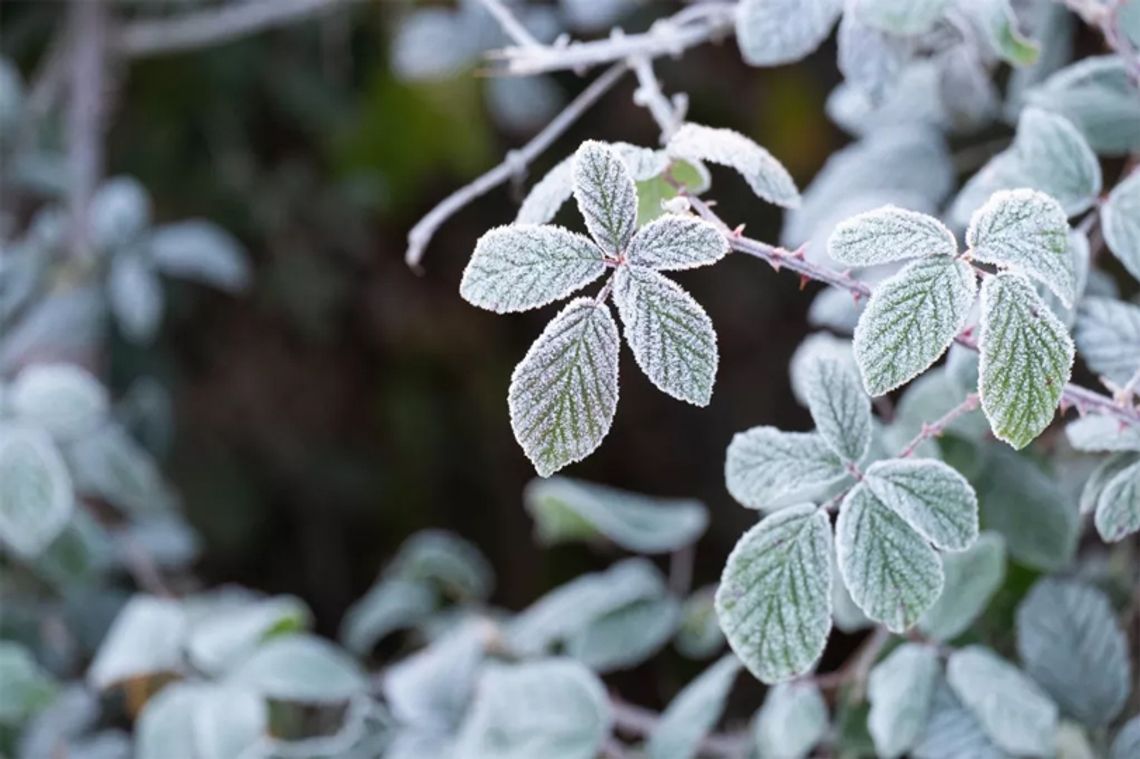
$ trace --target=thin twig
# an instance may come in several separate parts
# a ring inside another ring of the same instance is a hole
[[[106,88],[106,47],[108,31],[107,9],[103,0],[73,0],[70,15],[70,85],[67,130],[69,180],[70,239],[72,256],[77,259],[86,259],[91,251],[89,235],[88,207],[103,170],[104,156],[103,138]]]
[[[480,4],[492,15],[506,34],[517,44],[524,47],[542,47],[542,45],[517,18],[512,11],[499,0],[479,0]]]
[[[643,56],[635,56],[630,60],[639,84],[634,96],[634,102],[648,109],[661,131],[660,142],[665,144],[682,124],[687,106],[687,100],[684,96],[676,97],[671,101],[663,92],[650,60]]]
[[[924,422],[920,432],[897,454],[897,458],[908,458],[923,442],[940,436],[951,423],[961,416],[977,409],[980,402],[978,393],[969,393],[962,402],[957,405],[940,418],[931,423]]]
[[[862,697],[869,674],[882,650],[890,639],[890,633],[885,627],[877,626],[874,630],[863,642],[854,654],[843,667],[835,671],[815,676],[812,679],[818,687],[824,690],[834,690],[846,685],[850,686],[853,701],[859,701]]]
[[[414,269],[418,269],[427,245],[440,225],[471,201],[510,179],[553,143],[559,137],[588,109],[603,95],[613,87],[627,69],[626,63],[617,63],[592,82],[572,101],[537,135],[523,147],[507,154],[505,160],[467,185],[452,193],[420,220],[409,232],[405,262]]]
[[[679,597],[686,596],[691,588],[695,555],[695,544],[689,544],[674,551],[670,554],[668,583],[670,591]]]

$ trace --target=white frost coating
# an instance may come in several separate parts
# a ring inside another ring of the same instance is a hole
[[[875,744],[877,755],[886,759],[893,759],[907,752],[915,746],[926,728],[935,686],[938,680],[939,664],[936,650],[929,646],[913,643],[904,643],[871,670],[868,681],[867,692],[870,708],[867,725]]]
[[[755,194],[763,199],[786,208],[797,208],[800,203],[799,193],[790,175],[781,163],[765,149],[744,135],[730,129],[714,128],[688,122],[680,128],[669,141],[666,150],[673,156],[691,161],[706,161],[723,165],[734,169],[744,177]],[[795,16],[801,15],[804,11],[797,10]]]
[[[828,254],[838,262],[853,266],[865,267],[922,256],[955,256],[958,251],[954,234],[937,219],[929,215],[888,205],[850,218],[836,226],[828,240]]]
[[[1090,474],[1081,490],[1079,505],[1079,511],[1081,515],[1094,512],[1097,507],[1100,496],[1105,486],[1120,472],[1127,468],[1140,459],[1140,455],[1132,452],[1119,452],[1104,458]]]
[[[182,668],[182,649],[187,621],[182,605],[175,601],[141,594],[133,596],[119,613],[103,640],[87,672],[87,682],[95,688],[102,689],[137,676],[179,672]]]
[[[1017,275],[1005,273],[987,279],[982,288],[981,332],[980,337],[979,389],[983,410],[996,437],[1019,449],[1031,442],[1051,422],[1070,374],[1075,351],[1066,329],[1046,306],[1028,281]]]
[[[981,534],[968,550],[943,554],[944,588],[936,603],[919,619],[918,627],[931,638],[941,641],[948,641],[963,633],[984,610],[990,599],[1004,581],[1006,561],[1005,543],[999,533],[986,532]]]
[[[484,650],[482,625],[476,621],[459,627],[427,647],[391,666],[384,673],[381,685],[384,696],[393,716],[405,726],[448,734],[457,728],[473,692],[479,667],[482,663]]]
[[[1140,170],[1134,169],[1131,174],[1116,186],[1109,195],[1107,201],[1100,209],[1104,239],[1109,248],[1131,274],[1140,281]]]
[[[358,663],[344,651],[326,640],[306,633],[272,637],[229,673],[228,678],[233,684],[246,687],[270,699],[310,704],[332,704],[346,702],[366,692],[368,683],[363,671]]]
[[[598,447],[611,426],[617,405],[619,342],[617,327],[607,306],[583,297],[570,302],[547,326],[512,373],[508,396],[511,424],[516,438],[540,475],[545,477],[568,464],[581,460]]]
[[[810,334],[802,340],[793,353],[789,363],[789,374],[792,392],[798,402],[806,408],[808,405],[809,385],[812,381],[815,363],[821,359],[841,362],[852,371],[857,371],[854,361],[850,339],[840,337],[825,331],[819,331]],[[833,287],[822,291],[839,293],[850,302],[851,298],[850,294]]]
[[[624,163],[615,150],[601,142],[585,141],[574,155],[573,174],[574,194],[580,211],[592,236],[607,253],[617,253],[625,250],[636,229],[638,203],[634,181]]]
[[[1052,756],[1058,716],[1058,708],[1031,678],[983,646],[970,646],[951,653],[947,665],[946,676],[951,689],[978,721],[982,729],[999,748],[1016,755]]]
[[[3,425],[0,429],[0,542],[24,558],[32,558],[42,552],[67,526],[75,507],[71,478],[59,452],[46,433],[40,429]]]
[[[973,543],[978,534],[978,501],[973,488],[963,476],[945,463],[932,459],[893,459],[874,463],[866,471],[863,482],[876,498],[897,514],[913,529],[941,550],[963,550]]]
[[[781,759],[804,759],[827,734],[829,723],[827,706],[818,687],[810,681],[777,684],[768,691],[763,705],[757,715],[754,730],[755,741],[760,757],[777,757]]]
[[[109,410],[108,392],[87,370],[72,364],[34,364],[22,370],[8,389],[7,404],[17,420],[42,427],[59,440],[69,438],[88,432],[101,421]]]
[[[648,759],[690,759],[697,755],[700,740],[713,728],[724,710],[729,693],[740,669],[741,663],[734,654],[727,654],[717,661],[679,692],[662,714],[654,730],[650,733],[646,748]]]
[[[843,7],[843,0],[743,0],[737,5],[736,22],[736,35],[742,57],[748,64],[756,66],[773,66],[798,61],[814,51],[828,36]]]
[[[690,269],[712,264],[724,257],[729,251],[728,241],[714,225],[704,220],[690,216],[667,214],[644,225],[634,236],[626,253],[629,264],[648,267],[661,271]]]
[[[1066,434],[1070,444],[1077,450],[1091,452],[1140,451],[1140,429],[1132,425],[1123,424],[1116,418],[1101,414],[1088,413],[1067,425]]]
[[[748,508],[770,511],[821,495],[849,477],[842,462],[820,436],[814,433],[787,432],[771,427],[761,426],[735,434],[727,450],[725,469],[726,486],[733,498]]]
[[[837,65],[847,84],[858,90],[860,94],[872,102],[880,102],[888,90],[895,92],[892,88],[910,55],[909,41],[896,36],[887,34],[859,20],[856,14],[846,12],[840,21],[837,36]]]
[[[1140,146],[1140,99],[1135,98],[1135,91],[1122,56],[1114,54],[1085,57],[1057,71],[1045,81],[1027,91],[1026,102],[1061,114],[1073,122],[1096,152],[1102,155],[1124,155]]]
[[[602,252],[586,237],[556,226],[511,225],[493,228],[481,236],[461,280],[460,295],[474,305],[499,313],[516,312],[537,308],[565,297],[601,276],[605,269]]]
[[[922,34],[930,30],[941,17],[949,0],[854,0],[853,7],[855,15],[866,23],[891,34],[906,36]]]
[[[657,272],[637,266],[621,266],[615,274],[613,294],[623,325],[625,337],[639,366],[656,387],[672,397],[700,406],[706,406],[711,399],[718,363],[718,353],[716,336],[711,320],[701,306],[677,284]]]
[[[943,586],[943,576],[940,558],[927,542],[888,507],[876,498],[865,484],[860,483],[849,492],[841,505],[836,527],[837,560],[841,575],[855,603],[871,618],[882,623],[892,632],[900,633],[911,627],[936,600]]]
[[[935,688],[926,728],[918,744],[911,753],[917,759],[1009,759],[1008,755],[992,743],[970,711],[961,703],[941,675]]]
[[[609,145],[623,161],[635,182],[648,180],[659,175],[665,171],[669,164],[670,158],[665,151],[652,149],[623,142],[616,142]]]
[[[848,463],[858,463],[867,452],[871,438],[871,405],[851,364],[830,356],[820,355],[812,358],[804,369],[803,387],[810,412],[820,434],[833,451]]]
[[[560,162],[532,187],[519,208],[515,222],[521,224],[545,224],[553,219],[561,207],[574,193],[573,174],[574,158],[572,154]]]
[[[675,597],[664,594],[657,597],[638,600],[595,619],[569,636],[564,643],[564,652],[596,672],[603,673],[630,668],[642,663],[653,656],[664,647],[677,629],[681,606]]]
[[[1089,297],[1082,300],[1076,321],[1074,337],[1078,351],[1084,361],[1093,372],[1123,386],[1140,367],[1140,306],[1106,297]]]
[[[996,192],[972,217],[966,235],[966,242],[974,259],[1012,270],[1040,281],[1050,288],[1067,307],[1071,307],[1075,297],[1076,277],[1068,240],[1069,228],[1065,212],[1053,198],[1035,190],[1019,189]]]
[[[1107,725],[1121,712],[1131,689],[1131,669],[1126,638],[1117,623],[1115,612],[1104,594],[1096,588],[1076,581],[1047,578],[1036,583],[1017,609],[1016,622],[1018,655],[1025,669],[1053,698],[1065,712],[1089,726]]]
[[[1098,532],[1106,542],[1116,542],[1140,530],[1140,463],[1134,463],[1115,474],[1105,485],[1098,499],[1094,521]]]
[[[877,286],[856,326],[853,343],[856,360],[868,393],[876,397],[899,387],[925,371],[944,353],[965,324],[975,299],[977,283],[973,269],[966,262],[945,256],[935,256],[914,261]]]
[[[811,504],[800,504],[769,516],[745,533],[728,557],[716,595],[716,610],[721,627],[732,649],[756,677],[769,684],[789,679],[808,671],[822,654],[831,628],[832,536],[827,514]]]

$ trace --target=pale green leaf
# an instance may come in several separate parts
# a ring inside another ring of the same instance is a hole
[[[206,673],[220,674],[248,655],[270,636],[281,631],[301,629],[311,624],[311,614],[302,601],[290,596],[280,596],[219,609],[190,624],[186,646],[187,655],[196,668]]]
[[[663,713],[660,720],[649,736],[646,753],[649,759],[691,759],[697,755],[699,742],[715,725],[724,710],[729,693],[742,664],[732,653],[725,655],[703,672],[677,694]]]
[[[873,463],[866,471],[863,482],[875,497],[899,516],[913,529],[938,548],[952,550],[962,550],[971,545],[978,535],[978,503],[973,488],[965,478],[950,466],[934,459],[892,459]]]
[[[1065,712],[1089,726],[1100,726],[1111,722],[1123,707],[1132,687],[1131,669],[1126,638],[1117,623],[1115,613],[1103,593],[1093,587],[1075,581],[1046,578],[1036,583],[1018,607],[1016,617],[1017,651],[1025,669],[1052,697]]]
[[[338,638],[349,651],[361,656],[365,655],[381,640],[394,631],[413,626],[425,618],[436,608],[437,602],[436,592],[423,583],[394,578],[379,582],[372,586],[367,593],[348,608],[341,622]]]
[[[731,647],[754,675],[765,683],[782,681],[806,672],[821,656],[830,630],[831,559],[832,541],[830,524],[825,514],[809,503],[785,509],[769,516],[744,534],[728,557],[716,596],[716,607],[721,626]]]
[[[706,406],[711,399],[718,363],[718,353],[716,335],[711,321],[704,309],[685,291],[673,281],[654,271],[636,266],[619,267],[614,279],[613,296],[623,324],[625,337],[639,366],[655,386],[672,397],[700,406]]]
[[[1107,542],[1116,542],[1140,530],[1140,463],[1134,463],[1115,474],[1104,486],[1098,499],[1094,522],[1101,538]]]
[[[908,382],[931,366],[944,352],[964,326],[975,298],[977,284],[973,269],[964,261],[939,255],[912,262],[877,287],[855,330],[854,343],[855,356],[868,392],[872,395],[881,395]]]
[[[75,488],[78,493],[97,497],[135,516],[142,517],[167,512],[172,506],[173,496],[163,479],[157,462],[152,454],[138,443],[120,425],[108,423],[76,440],[63,450],[74,479]]]
[[[119,249],[138,240],[142,232],[150,225],[152,206],[150,197],[140,182],[130,176],[115,176],[101,183],[91,198],[87,212],[92,242],[98,250],[105,252]]]
[[[30,652],[20,644],[5,640],[0,641],[0,726],[24,725],[35,714],[51,702],[56,693],[56,685],[53,678],[37,663]]]
[[[922,34],[929,31],[941,17],[949,0],[856,0],[854,7],[856,15],[865,22],[891,34],[903,36]]]
[[[47,434],[41,429],[9,425],[0,425],[0,542],[20,556],[31,558],[43,552],[63,531],[74,512],[75,504],[71,480],[62,458]]]
[[[109,409],[109,399],[106,389],[86,370],[73,364],[34,364],[22,370],[7,390],[6,402],[15,419],[45,429],[56,438],[65,439],[86,433],[102,421]]]
[[[491,229],[481,237],[464,272],[460,287],[461,296],[472,304],[498,313],[515,312],[536,308],[564,298],[602,275],[605,269],[602,252],[586,237],[555,226],[510,225]]]
[[[382,682],[383,694],[393,716],[405,726],[447,734],[458,728],[474,690],[478,670],[483,660],[484,638],[490,631],[486,625],[475,622],[461,626],[427,647],[389,667],[384,674]]]
[[[494,585],[494,572],[487,560],[475,545],[452,532],[436,529],[425,529],[417,532],[406,539],[384,572],[386,576],[435,586],[444,595],[454,600],[465,601],[486,599],[492,592]]]
[[[1136,462],[1140,460],[1140,454],[1129,452],[1121,452],[1109,456],[1101,461],[1090,474],[1083,487],[1080,495],[1079,510],[1082,515],[1095,511],[1101,494],[1105,487],[1116,475]]]
[[[590,234],[607,253],[615,254],[625,250],[636,230],[637,212],[637,197],[633,177],[616,151],[603,143],[591,140],[582,143],[575,155],[573,167],[574,194]]]
[[[801,759],[807,756],[825,736],[829,727],[827,706],[817,686],[810,681],[780,683],[769,689],[764,702],[757,714],[753,730],[756,747],[761,759]]]
[[[877,27],[863,22],[857,13],[844,13],[840,21],[837,34],[837,66],[844,77],[845,83],[865,97],[868,103],[881,104],[885,98],[894,98],[899,91],[898,78],[911,57],[911,47],[908,40],[882,31]]]
[[[736,36],[743,60],[752,66],[773,66],[798,61],[814,51],[828,36],[843,7],[842,0],[743,0],[736,8]]]
[[[1084,361],[1092,371],[1122,386],[1127,383],[1134,373],[1140,370],[1140,306],[1106,297],[1086,297],[1081,303],[1076,323],[1074,337],[1078,351]]]
[[[359,665],[344,652],[325,640],[308,634],[301,633],[274,638],[268,641],[230,672],[229,681],[276,700],[313,704],[343,703],[367,690],[367,680]]]
[[[574,156],[569,156],[561,161],[534,185],[523,200],[515,219],[516,224],[546,224],[554,218],[560,208],[573,194],[574,187],[573,176]]]
[[[681,607],[679,624],[674,641],[674,646],[682,655],[692,659],[707,659],[722,649],[725,643],[725,639],[718,622],[715,609],[715,586],[705,586],[692,593],[683,603]]]
[[[104,689],[136,677],[180,672],[183,668],[182,652],[187,622],[184,610],[179,602],[141,594],[133,597],[119,613],[102,642],[87,672],[87,681],[95,688]]]
[[[731,495],[740,503],[749,508],[771,511],[796,502],[812,499],[828,492],[848,477],[845,467],[821,436],[814,433],[786,432],[770,427],[756,427],[734,436],[727,450],[725,469],[726,485]]]
[[[1004,60],[1014,66],[1025,66],[1035,62],[1039,54],[1039,47],[1036,42],[1027,38],[1019,31],[1016,17],[1010,0],[958,0],[958,5],[996,54]]]
[[[940,675],[935,688],[926,729],[912,752],[915,759],[1010,759],[1007,755],[993,744],[971,712],[959,700]]]
[[[850,362],[826,356],[817,356],[807,362],[803,369],[803,387],[809,410],[821,436],[836,454],[849,463],[858,463],[867,452],[871,437],[871,411],[870,400],[863,390],[859,379]]]
[[[687,193],[698,195],[709,188],[711,180],[708,170],[702,162],[673,159],[670,163],[668,173],[645,180],[637,182],[638,200],[638,224],[644,225],[666,213],[664,204],[678,196],[682,187]]]
[[[983,611],[1004,580],[1006,571],[1006,553],[1004,540],[999,533],[987,532],[979,535],[978,539],[966,551],[943,554],[944,588],[938,599],[919,620],[918,627],[930,638],[941,641],[952,640],[965,631]]]
[[[790,175],[781,163],[762,147],[744,135],[732,130],[689,123],[682,126],[670,139],[666,150],[672,155],[689,161],[706,161],[730,167],[742,175],[757,196],[774,204],[789,208],[798,207],[800,200],[799,193]],[[810,14],[811,8],[801,8],[794,18],[798,19]],[[750,12],[745,2],[740,9],[741,18]],[[832,0],[810,0],[809,6],[821,4]],[[780,5],[784,0],[768,1],[768,5]],[[738,29],[744,23],[738,20]],[[743,49],[746,41],[740,40]]]
[[[1110,759],[1132,759],[1140,754],[1140,714],[1127,721],[1118,733],[1112,744],[1110,752]]]
[[[664,271],[689,269],[712,264],[724,257],[729,251],[728,241],[713,224],[698,218],[673,214],[667,214],[641,227],[634,236],[629,246],[626,257],[629,263]]]
[[[872,266],[922,256],[955,256],[958,251],[954,234],[933,216],[888,205],[850,218],[835,227],[828,240],[828,254],[838,262],[853,266]]]
[[[511,379],[508,398],[512,428],[516,438],[540,475],[547,476],[568,464],[581,460],[597,448],[609,430],[617,406],[619,338],[616,325],[607,307],[584,297],[571,302],[550,322],[515,369]]]
[[[1114,255],[1136,279],[1140,280],[1140,171],[1134,170],[1131,174],[1122,181],[1110,192],[1107,201],[1100,208],[1102,228],[1105,242]]]
[[[1027,103],[1064,115],[1083,133],[1090,146],[1100,155],[1122,155],[1140,147],[1140,103],[1122,57],[1114,54],[1084,58],[1063,68],[1026,93]]]
[[[239,756],[256,756],[254,746],[261,742],[268,728],[269,719],[267,706],[258,695],[242,688],[228,685],[196,682],[176,682],[166,687],[147,702],[138,719],[134,757],[138,759],[164,759],[170,756],[173,747],[177,747],[195,759],[228,759]]]
[[[1135,426],[1124,423],[1113,416],[1090,413],[1066,425],[1066,435],[1071,445],[1077,450],[1094,452],[1140,451],[1140,430]]]
[[[979,385],[982,407],[996,437],[1020,450],[1041,433],[1051,423],[1070,373],[1075,349],[1065,328],[1042,301],[1028,281],[1017,275],[1005,273],[985,279],[982,289]]]
[[[158,270],[166,275],[207,285],[232,293],[240,292],[249,286],[252,276],[251,267],[239,242],[218,225],[205,220],[189,220],[159,227],[151,236],[147,244],[152,258]]]
[[[681,607],[675,598],[667,596],[639,600],[598,617],[573,633],[566,640],[565,653],[599,673],[606,673],[635,666],[650,658],[666,645],[677,629]]]
[[[867,726],[874,740],[878,756],[890,759],[901,756],[915,746],[925,730],[935,687],[938,681],[939,663],[936,650],[929,646],[905,642],[871,670],[867,687],[867,695],[871,705]]]

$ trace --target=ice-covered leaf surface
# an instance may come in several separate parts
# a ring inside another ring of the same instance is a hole
[[[1098,532],[1106,542],[1116,542],[1140,530],[1140,461],[1124,468],[1112,476],[1105,484],[1098,498],[1094,521]]]
[[[427,647],[395,664],[385,671],[382,681],[382,688],[385,699],[394,716],[402,723],[419,729],[449,733],[457,728],[472,695],[479,667],[483,659],[483,630],[479,623],[466,623],[461,625]]]
[[[275,700],[312,704],[325,704],[345,702],[367,690],[367,680],[358,663],[344,652],[325,640],[308,634],[293,634],[274,638],[266,642],[232,671],[228,680]]]
[[[574,632],[566,640],[565,653],[599,673],[606,673],[639,665],[657,653],[669,640],[677,628],[680,604],[672,596],[661,596],[641,599],[600,616]]]
[[[950,550],[966,549],[978,535],[978,504],[973,488],[965,477],[943,462],[931,459],[892,459],[873,463],[866,471],[863,482],[876,498],[902,518],[908,525],[938,548]]]
[[[1041,192],[1027,189],[997,191],[972,217],[965,237],[973,258],[1024,274],[1045,284],[1069,307],[1075,299],[1076,278],[1068,241],[1069,229],[1065,212],[1055,200]]]
[[[847,84],[857,89],[861,95],[873,102],[879,102],[887,92],[896,92],[893,87],[910,54],[910,48],[907,40],[885,33],[879,29],[860,20],[856,13],[845,13],[840,21],[837,36],[837,65]]]
[[[613,148],[596,141],[585,141],[575,153],[573,168],[574,195],[591,235],[608,254],[624,251],[636,229],[637,211],[637,197],[634,181],[621,158]]]
[[[829,728],[827,705],[818,687],[808,679],[802,682],[780,683],[769,689],[764,702],[756,717],[754,728],[755,743],[761,757],[779,757],[783,759],[801,759],[808,756],[812,750],[825,736]]]
[[[740,669],[741,661],[731,653],[725,655],[698,676],[677,694],[663,713],[659,722],[649,737],[646,749],[649,759],[691,759],[697,755],[699,741],[714,727],[725,707],[729,693]]]
[[[734,435],[727,451],[725,469],[726,485],[731,495],[745,507],[769,511],[800,501],[808,500],[839,484],[848,476],[842,461],[817,433],[786,432],[767,426],[754,428]]]
[[[939,358],[963,327],[975,298],[977,283],[973,270],[966,262],[945,256],[936,256],[916,260],[877,286],[856,327],[854,339],[854,351],[867,391],[872,395],[881,395],[904,384],[923,372]]]
[[[1084,58],[1061,69],[1026,93],[1027,103],[1064,115],[1082,132],[1089,144],[1100,155],[1121,155],[1140,147],[1140,105],[1122,57],[1111,54]]]
[[[940,676],[934,692],[926,728],[912,753],[916,759],[1008,759],[1008,755],[993,744],[973,715],[961,702],[946,683],[944,678]]]
[[[1082,301],[1076,321],[1074,337],[1079,354],[1092,371],[1123,387],[1140,367],[1140,306],[1106,297],[1088,297]]]
[[[866,453],[871,437],[871,411],[870,400],[863,390],[856,373],[850,363],[831,357],[819,356],[809,361],[804,370],[804,388],[808,406],[819,433],[836,454],[849,463],[858,463]]]
[[[987,279],[983,285],[980,348],[979,390],[983,409],[996,437],[1019,449],[1031,442],[1052,420],[1071,370],[1074,354],[1073,344],[1064,326],[1044,304],[1029,282],[1018,275],[1004,273]]]
[[[729,249],[727,240],[713,224],[698,218],[673,214],[667,214],[643,226],[635,235],[630,244],[627,254],[628,263],[660,270],[678,270],[694,268],[714,263],[725,256]]]
[[[949,0],[856,0],[853,5],[856,16],[865,22],[891,34],[906,36],[925,33],[940,19]]]
[[[1046,690],[1065,712],[1089,726],[1108,724],[1119,714],[1131,690],[1131,668],[1126,640],[1107,597],[1095,588],[1077,581],[1046,578],[1036,584],[1018,607],[1016,621],[1018,654],[1027,672]]]
[[[523,200],[517,213],[515,221],[520,224],[544,224],[551,221],[565,202],[573,195],[574,189],[573,170],[575,157],[571,155],[556,165],[534,185]]]
[[[303,628],[311,623],[311,613],[299,599],[288,595],[254,601],[243,601],[229,606],[221,605],[215,611],[191,622],[185,645],[187,655],[191,663],[203,673],[221,674],[247,656],[265,640],[273,635]]]
[[[754,675],[766,683],[783,681],[807,671],[821,655],[830,631],[831,558],[832,540],[830,525],[826,515],[810,503],[787,508],[769,516],[745,533],[728,557],[716,598],[717,614],[730,646]]]
[[[934,640],[949,641],[964,632],[982,612],[1005,578],[1006,557],[1005,544],[1000,534],[985,531],[967,550],[943,554],[944,588],[937,600],[919,620],[918,627]]]
[[[622,266],[615,275],[613,294],[623,325],[625,337],[640,368],[656,387],[672,397],[700,406],[706,406],[711,399],[718,361],[717,341],[711,320],[701,306],[677,284],[657,272],[637,266]]]
[[[867,686],[867,695],[871,705],[868,721],[868,727],[875,744],[878,755],[887,759],[901,756],[915,746],[925,730],[935,687],[938,681],[939,663],[936,650],[929,646],[913,643],[904,643],[871,670]]]
[[[199,759],[217,759],[254,754],[268,727],[268,710],[264,701],[257,694],[243,688],[220,684],[197,682],[176,682],[164,688],[147,702],[136,723],[135,758],[140,759],[162,759],[169,756],[174,746]],[[92,750],[91,757],[104,757]]]
[[[732,130],[689,123],[682,126],[671,138],[667,150],[674,156],[692,161],[706,161],[731,167],[742,175],[756,195],[774,204],[789,208],[798,206],[800,201],[799,193],[790,175],[781,163],[766,150],[744,135]],[[792,17],[798,19],[810,14],[811,8],[802,6]],[[818,5],[820,0],[809,0],[807,6]],[[742,6],[739,12],[743,15],[750,11]]]
[[[935,601],[942,589],[943,577],[940,558],[925,540],[883,502],[864,484],[858,484],[845,498],[841,506],[836,527],[836,545],[839,570],[852,598],[868,617],[882,623],[893,632],[901,632],[911,627]]]
[[[42,429],[6,424],[0,427],[0,542],[15,553],[25,558],[31,558],[42,552],[64,529],[75,508],[71,477],[58,450]]]
[[[1131,174],[1122,181],[1110,192],[1107,200],[1100,210],[1104,240],[1114,255],[1136,279],[1140,280],[1140,170],[1133,170]]]
[[[74,364],[36,364],[28,367],[19,374],[7,390],[6,403],[13,415],[21,422],[42,427],[58,439],[68,439],[87,432],[99,423],[109,410],[109,398],[106,390],[88,371]]]
[[[95,688],[103,689],[138,676],[180,672],[182,665],[182,651],[186,622],[185,612],[178,602],[145,595],[136,595],[122,609],[104,638],[87,673],[87,681]]]
[[[1135,426],[1123,423],[1114,417],[1106,415],[1090,413],[1073,421],[1066,426],[1066,436],[1073,447],[1078,450],[1092,452],[1140,451],[1140,430]]]
[[[797,61],[814,51],[828,36],[843,7],[842,0],[743,0],[736,8],[736,37],[743,59],[753,66],[773,66]]]
[[[555,226],[512,225],[495,228],[485,233],[479,240],[461,281],[460,292],[463,298],[474,305],[499,313],[514,312],[537,308],[565,297],[601,276],[605,269],[602,252],[586,237]]]
[[[922,256],[954,256],[957,252],[957,243],[952,233],[940,221],[929,215],[888,205],[850,218],[836,226],[828,241],[828,254],[838,262],[853,266],[870,266]]]
[[[378,582],[367,593],[348,608],[342,620],[339,632],[339,639],[348,650],[360,656],[367,654],[378,642],[392,632],[418,623],[435,609],[437,598],[432,589],[421,583],[395,579]]]
[[[540,475],[547,476],[568,464],[580,460],[597,448],[610,428],[617,404],[619,339],[616,325],[606,305],[584,298],[571,302],[550,322],[515,369],[511,379],[508,398],[512,428],[518,441]]]

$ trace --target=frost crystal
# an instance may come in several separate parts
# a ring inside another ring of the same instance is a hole
[[[828,254],[838,262],[854,266],[869,266],[922,256],[954,256],[957,252],[957,243],[952,233],[940,221],[929,215],[888,205],[850,218],[836,226],[828,241]]]
[[[629,264],[660,270],[676,270],[696,268],[714,263],[724,257],[729,251],[728,241],[713,224],[693,217],[669,214],[650,222],[640,229],[631,241],[627,255]]]
[[[863,481],[878,500],[885,504],[917,532],[940,549],[964,550],[976,539],[978,532],[978,503],[973,488],[961,474],[940,461],[930,459],[894,460],[874,462],[867,470]]]

